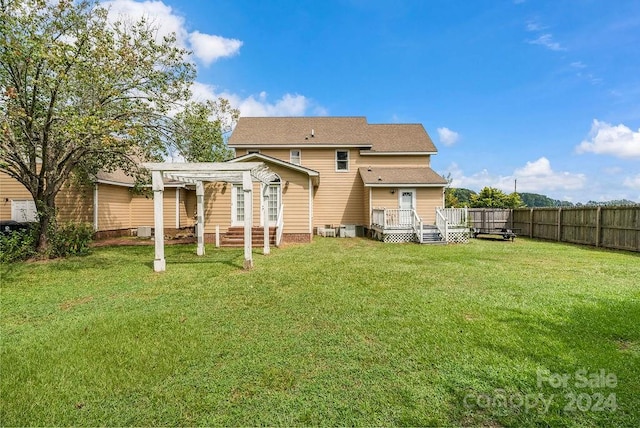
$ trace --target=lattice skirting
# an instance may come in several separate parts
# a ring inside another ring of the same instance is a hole
[[[453,243],[467,243],[469,240],[470,236],[470,232],[466,231],[461,231],[457,232],[449,232],[448,237],[448,242]]]
[[[384,234],[382,241],[386,243],[397,243],[416,242],[416,237],[414,233],[392,233],[388,234]]]

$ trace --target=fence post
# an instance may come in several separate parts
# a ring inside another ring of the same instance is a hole
[[[596,229],[595,246],[598,247],[600,246],[601,226],[601,207],[599,206],[597,207],[596,216]]]
[[[561,238],[562,218],[562,207],[558,208],[558,212],[557,229],[557,241],[561,242]]]
[[[529,229],[529,237],[532,238],[533,238],[533,228],[534,222],[533,224],[534,214],[534,210],[532,207],[530,210]]]

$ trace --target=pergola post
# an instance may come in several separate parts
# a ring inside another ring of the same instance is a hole
[[[242,190],[244,194],[244,269],[250,269],[253,267],[252,251],[252,232],[253,214],[252,210],[253,202],[253,185],[250,171],[243,171]]]
[[[196,226],[197,244],[197,255],[201,256],[205,254],[204,239],[204,186],[202,181],[198,181],[196,182],[197,222]]]
[[[264,183],[263,190],[263,201],[262,205],[263,211],[264,241],[263,250],[263,254],[266,255],[270,254],[270,247],[269,215],[269,185]]]
[[[166,270],[166,262],[164,254],[164,249],[163,198],[164,185],[161,171],[152,171],[152,187],[154,198],[154,224],[155,248],[154,271],[158,272],[162,272]]]

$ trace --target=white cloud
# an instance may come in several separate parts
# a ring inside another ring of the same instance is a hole
[[[437,128],[438,133],[440,142],[441,142],[446,146],[450,146],[454,144],[459,141],[460,135],[456,132],[445,127]]]
[[[608,123],[594,119],[588,139],[583,141],[575,148],[578,153],[591,152],[597,154],[603,154],[610,155],[622,158],[633,158],[640,157],[640,128],[635,132],[628,127],[622,124],[614,126]]]
[[[200,33],[199,31],[195,31],[189,34],[189,40],[193,53],[197,58],[201,59],[204,64],[208,65],[220,58],[233,56],[237,54],[243,44],[242,41],[235,39],[229,39],[215,35],[211,35]]]
[[[575,61],[577,62],[572,62],[570,65],[574,68],[581,69],[586,68],[586,66],[583,62],[579,61]]]
[[[586,183],[586,176],[580,173],[576,174],[562,171],[554,171],[548,159],[542,156],[537,160],[527,163],[522,167],[515,169],[512,174],[503,176],[492,174],[486,169],[468,176],[455,163],[448,167],[453,179],[452,186],[479,190],[486,186],[494,187],[507,192],[512,192],[517,179],[517,191],[522,192],[545,193],[555,191],[569,191],[582,189]]]
[[[623,183],[624,186],[627,187],[632,188],[630,189],[640,190],[640,174],[637,175],[632,177],[626,177]]]
[[[281,98],[274,101],[270,101],[266,92],[262,92],[256,95],[250,95],[247,97],[242,97],[236,94],[225,92],[217,92],[215,86],[204,84],[199,82],[195,82],[191,89],[195,100],[200,101],[222,97],[228,100],[234,108],[238,108],[242,116],[301,116],[309,114],[318,115],[327,115],[326,109],[318,105],[312,100],[300,94],[285,94]]]
[[[563,51],[568,50],[559,44],[561,43],[554,41],[552,34],[548,33],[545,33],[533,40],[526,41],[530,44],[539,45],[547,48],[554,51]]]
[[[125,0],[112,0],[104,3],[105,7],[110,8],[109,16],[111,20],[128,19],[136,21],[142,18],[147,19],[157,30],[157,36],[161,38],[174,33],[179,46],[193,51],[194,57],[206,66],[220,58],[236,55],[243,43],[239,40],[226,38],[216,35],[205,34],[198,31],[189,32],[186,27],[184,18],[180,16],[169,6],[160,1],[147,0],[143,1]]]

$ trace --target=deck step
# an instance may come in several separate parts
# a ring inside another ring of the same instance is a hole
[[[244,247],[244,227],[230,227],[225,234],[221,235],[220,244],[221,247]],[[252,246],[260,246],[264,245],[264,227],[252,227]],[[269,244],[275,246],[276,236],[276,227],[269,227]]]
[[[436,226],[428,225],[423,225],[422,244],[447,244],[442,238],[441,234]]]

